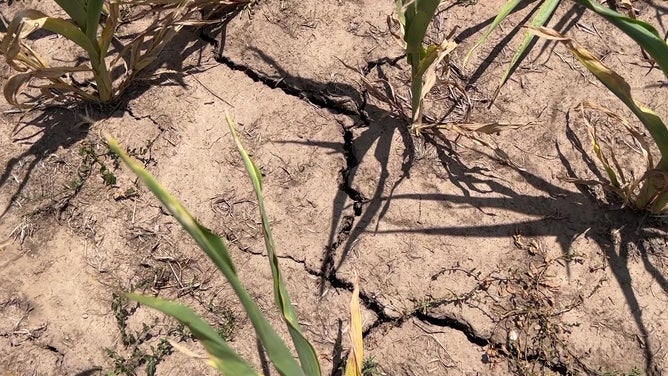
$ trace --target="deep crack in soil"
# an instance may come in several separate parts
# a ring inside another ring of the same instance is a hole
[[[286,94],[303,100],[320,108],[326,109],[332,112],[352,116],[363,117],[362,112],[362,106],[358,106],[358,111],[352,111],[333,100],[329,96],[313,91],[306,90],[287,84],[283,78],[276,79],[256,71],[249,67],[235,62],[229,58],[224,56],[218,56],[215,60],[232,70],[241,72],[254,81],[261,83],[272,89],[279,89]]]
[[[341,114],[358,118],[362,121],[365,126],[369,126],[370,120],[364,110],[366,103],[366,93],[360,96],[363,101],[356,111],[352,111],[329,97],[315,91],[305,90],[289,84],[283,79],[276,79],[256,71],[249,67],[235,62],[221,54],[214,59],[232,70],[241,72],[254,81],[261,83],[272,89],[279,89],[287,95],[294,97],[336,114]],[[353,207],[355,216],[361,215],[363,202],[367,201],[360,192],[353,188],[350,179],[351,172],[358,166],[359,162],[354,152],[354,136],[350,128],[341,125],[343,136],[343,149],[346,165],[341,171],[342,181],[340,188],[354,202]],[[402,55],[394,58],[386,58],[375,61],[369,62],[363,71],[368,71],[379,65],[388,64],[394,65],[397,61],[406,55]],[[203,34],[199,34],[202,40],[216,47],[218,42],[214,39]],[[330,245],[332,254],[342,242],[337,240],[336,244]]]
[[[302,264],[305,272],[312,276],[320,278],[326,285],[331,287],[335,291],[342,291],[346,290],[350,293],[353,289],[353,284],[348,274],[338,273],[336,268],[333,267],[333,257],[339,249],[339,252],[343,246],[352,237],[356,237],[353,230],[360,219],[355,217],[366,214],[363,209],[367,208],[368,212],[373,211],[368,209],[370,200],[364,197],[362,192],[366,192],[361,187],[358,191],[353,185],[353,179],[358,168],[367,166],[363,162],[367,161],[364,157],[368,153],[360,146],[364,145],[363,138],[357,136],[360,128],[373,126],[377,126],[379,122],[372,122],[366,112],[372,108],[372,104],[367,105],[368,96],[364,87],[346,88],[351,90],[341,90],[341,92],[346,92],[346,95],[336,95],[342,87],[337,87],[337,82],[315,82],[312,77],[321,77],[326,76],[322,73],[332,73],[322,71],[314,72],[306,72],[303,77],[292,75],[289,72],[281,71],[279,67],[276,74],[272,74],[270,70],[262,69],[255,65],[253,61],[256,57],[262,58],[262,56],[249,56],[251,61],[244,60],[238,57],[226,57],[218,54],[216,60],[222,65],[231,70],[244,75],[253,81],[262,85],[270,89],[279,89],[281,92],[275,91],[274,95],[282,93],[294,98],[298,99],[302,102],[331,113],[346,116],[353,120],[353,125],[347,125],[342,122],[339,123],[341,127],[340,134],[328,135],[336,146],[337,153],[345,158],[342,164],[339,158],[334,165],[340,167],[339,171],[334,170],[327,176],[328,182],[333,182],[332,175],[338,180],[338,186],[332,186],[332,191],[336,191],[340,198],[348,200],[348,203],[352,203],[352,210],[346,207],[345,212],[336,214],[335,224],[331,226],[332,236],[329,240],[314,242],[313,244],[321,244],[325,246],[325,253],[329,258],[325,257],[325,266],[321,269],[311,263],[312,259],[300,259],[301,255],[296,253],[278,256],[282,259],[287,259],[299,264]],[[531,363],[530,366],[541,366],[551,370],[552,372],[563,375],[572,374],[573,370],[576,366],[564,361],[560,358],[554,359],[549,356],[535,352],[528,354],[522,354],[520,349],[518,354],[518,347],[505,348],[508,344],[503,340],[479,330],[475,319],[467,316],[460,316],[450,313],[437,313],[426,310],[424,306],[417,304],[405,306],[397,312],[392,304],[385,300],[386,295],[382,297],[376,294],[379,292],[373,288],[368,287],[367,291],[360,292],[360,299],[363,305],[371,312],[375,313],[377,319],[372,322],[363,333],[365,338],[371,334],[379,334],[384,335],[384,333],[397,330],[393,333],[402,332],[396,328],[402,328],[403,324],[419,322],[441,328],[447,328],[465,335],[469,342],[478,346],[488,346],[485,352],[497,351],[500,353],[499,358],[508,360],[510,363],[519,358]],[[329,52],[336,49],[329,43],[335,39],[331,37],[331,29],[326,29],[325,33],[327,33],[324,38],[317,33],[322,31],[322,25],[310,22],[311,19],[318,21],[325,15],[330,15],[327,13],[317,13],[305,15],[298,12],[293,12],[298,8],[293,9],[289,8],[291,2],[284,2],[287,4],[285,8],[282,0],[280,12],[276,17],[280,17],[284,24],[279,24],[283,29],[287,29],[294,38],[298,39],[299,30],[295,31],[290,28],[295,25],[295,17],[301,17],[308,21],[300,25],[300,27],[307,29],[307,33],[313,33],[308,37],[314,37],[314,42],[318,42],[322,39],[325,39],[321,51],[325,49]],[[532,91],[531,85],[524,85],[523,79],[531,74],[540,74],[544,77],[543,81],[554,84],[554,75],[550,76],[550,72],[556,72],[563,76],[557,79],[567,82],[566,78],[570,77],[561,70],[559,65],[553,65],[547,66],[547,59],[543,64],[536,66],[531,65],[531,71],[527,70],[521,78],[520,85],[522,91],[517,91],[516,95],[512,98],[512,104],[523,103],[521,96],[525,95],[531,99],[540,97],[542,94],[538,91]],[[381,55],[394,54],[391,56],[379,56],[376,54],[371,55],[370,51],[366,51],[364,56],[369,58],[366,60],[360,60],[365,62],[359,65],[359,69],[354,69],[364,75],[368,74],[376,68],[385,65],[396,66],[406,55],[401,55],[397,56],[397,52],[392,53],[378,48],[376,51],[381,51]],[[137,121],[145,119],[158,127],[160,133],[153,141],[149,140],[146,146],[150,156],[150,148],[155,141],[165,130],[161,125],[160,117],[152,117],[152,114],[141,116],[134,112],[144,112],[144,110],[138,111],[134,111],[129,107],[123,110],[133,119]],[[67,347],[61,347],[60,342],[52,342],[50,338],[48,344],[40,346],[49,352],[57,355],[59,363],[63,363],[63,358],[67,352]],[[70,199],[75,196],[71,196],[60,200],[56,203],[49,206],[47,210],[54,210],[56,213],[56,219],[60,220],[63,213],[70,205]],[[622,274],[623,279],[617,275],[620,284],[631,281],[631,277],[637,276],[628,271],[627,263],[628,253],[623,256],[621,251],[618,262],[627,274]],[[512,202],[518,201],[519,209],[527,209],[523,206],[533,206],[535,200],[532,199],[531,190],[522,191],[522,195],[512,196],[518,198]],[[637,334],[635,335],[639,343],[640,347],[650,349],[644,352],[651,355],[652,347],[645,341],[649,338],[649,334],[643,333],[642,321],[639,316],[636,320],[641,328],[641,333],[642,337]],[[343,20],[347,22],[353,20],[348,26],[351,28],[352,33],[357,36],[361,35],[364,31],[357,22],[358,20],[349,16]],[[200,38],[207,43],[220,48],[221,51],[224,46],[224,35],[221,43],[201,32]],[[623,301],[624,297],[628,303],[630,298],[636,298],[632,291],[623,296],[615,297],[615,302],[609,295],[608,298],[613,304],[622,305],[618,303]],[[240,248],[241,252],[246,252],[250,254],[266,257],[266,253],[259,251],[255,251],[248,248],[244,249]],[[466,43],[466,39],[478,31],[466,29],[462,34],[470,34],[460,39],[458,35],[458,42]],[[606,46],[605,55],[612,51],[619,49],[621,47],[616,44],[616,38],[610,46]],[[290,51],[300,47],[292,46],[288,40],[286,43],[278,46],[278,48]],[[453,173],[449,169],[447,172],[454,176],[452,180],[458,179],[465,182],[467,172],[457,177],[457,172]],[[438,305],[431,305],[430,307],[444,306],[449,305],[455,305],[459,304],[451,300],[438,303]],[[650,269],[655,273],[654,278],[660,282],[664,280],[660,270]],[[277,37],[274,32],[278,29],[270,29],[262,32],[271,37],[272,41]],[[534,137],[528,139],[536,141],[536,148],[545,145],[544,139],[537,139]],[[583,234],[584,241],[588,242],[592,239],[596,239],[597,234],[587,237],[584,236],[591,228],[590,226]],[[78,292],[82,290],[81,286],[76,285],[68,286],[64,286],[71,291]],[[640,306],[644,309],[645,303],[643,305],[635,304],[638,309],[631,307],[634,311],[634,316],[636,312],[642,313],[648,316],[648,311],[640,312]],[[458,70],[454,65],[450,67],[459,76],[459,79],[464,80],[464,74]],[[604,255],[609,259],[614,259],[617,255],[614,250]],[[622,347],[620,351],[627,351],[633,348],[635,339],[631,339],[631,346]],[[480,78],[478,73],[483,71],[491,65],[487,64],[483,69],[478,69],[472,76]],[[561,232],[554,232],[548,231],[540,235],[561,235]],[[559,91],[553,89],[559,89],[561,85],[552,85],[556,87],[550,87],[550,92],[558,93]],[[444,195],[447,198],[437,197],[434,201],[440,200],[447,203],[449,197]],[[507,236],[502,230],[497,233],[488,236]],[[485,98],[474,99],[481,104],[487,103]],[[498,187],[498,183],[495,176],[494,180],[490,178],[490,184],[494,184]],[[475,184],[479,184],[487,183],[487,180],[483,181],[472,180]],[[164,215],[168,215],[162,206],[159,206],[160,212]],[[562,58],[561,61],[573,70],[572,66]],[[622,343],[613,339],[609,342],[614,345]],[[449,237],[446,227],[443,233],[442,237]],[[424,290],[414,296],[425,297]],[[455,163],[448,163],[444,162],[445,159],[441,157],[444,168],[446,164],[452,165]],[[416,190],[408,192],[408,195],[421,192],[422,191]],[[563,194],[565,198],[570,199],[574,198],[575,196]],[[478,198],[467,197],[471,202],[475,202]],[[623,325],[619,325],[620,328],[612,328],[619,330],[624,331]],[[637,286],[632,286],[628,283],[628,289],[637,288]],[[331,92],[327,89],[331,85],[335,87]],[[427,201],[420,197],[420,205]],[[448,190],[441,189],[438,193],[449,192]],[[297,266],[296,271],[301,273],[301,267]],[[609,33],[602,30],[603,35],[612,35]],[[599,372],[593,372],[585,371],[586,374],[593,374]],[[561,110],[561,107],[555,107],[555,112]],[[492,196],[492,205],[495,205],[495,198]],[[562,95],[561,100],[565,102],[566,96]],[[460,344],[469,345],[462,339]],[[230,15],[225,21],[231,19],[235,15]],[[541,70],[545,67],[549,67],[549,71]],[[555,98],[545,95],[545,97],[551,100]],[[368,22],[369,26],[375,27],[372,22]],[[36,269],[38,273],[42,273],[42,269]],[[541,170],[543,174],[540,176],[545,176],[545,170]],[[397,194],[407,195],[405,191]],[[377,196],[373,195],[374,203],[375,203]],[[660,349],[656,350],[658,359]],[[464,18],[456,22],[465,22]],[[0,252],[4,247],[4,243],[0,247]],[[640,285],[640,289],[644,289],[645,285]],[[603,55],[602,51],[598,50],[599,55]],[[513,86],[510,82],[508,91]],[[383,21],[379,25],[384,26],[384,20],[380,20]],[[421,205],[419,215],[423,212]],[[74,194],[78,193],[79,187],[74,192]],[[483,80],[480,81],[481,87],[484,83]],[[654,317],[662,318],[654,313]],[[626,356],[623,352],[620,358]],[[552,197],[556,202],[557,196]],[[628,54],[624,57],[632,58]],[[354,59],[362,55],[353,56]],[[509,107],[510,113],[514,109]],[[494,191],[494,187],[490,187],[490,190]],[[612,358],[613,356],[607,355],[607,358]],[[57,268],[63,265],[56,264]],[[73,145],[70,143],[65,143],[65,145]],[[499,206],[507,204],[502,202]],[[647,255],[639,253],[642,257]],[[378,11],[379,14],[386,10]],[[314,47],[314,52],[319,52]],[[263,62],[268,64],[268,59]],[[440,174],[439,179],[444,179]],[[590,349],[584,354],[589,354]],[[376,32],[372,28],[370,32]],[[374,46],[380,44],[374,42]],[[89,295],[81,295],[85,298]],[[656,328],[650,328],[652,332]],[[303,58],[303,56],[299,56],[296,58]],[[508,213],[508,211],[504,211],[501,213]],[[610,265],[614,267],[611,260]],[[585,337],[585,342],[579,342],[587,344]],[[309,4],[299,4],[300,6],[305,5]],[[450,17],[454,20],[457,17]],[[336,25],[336,23],[326,22],[329,23]],[[596,229],[590,232],[595,233]],[[431,233],[425,232],[426,234],[431,235]],[[603,269],[608,265],[604,264]],[[316,7],[320,11],[320,6]],[[462,13],[458,17],[463,17]],[[266,55],[270,57],[276,55]],[[480,93],[485,93],[481,89]],[[555,145],[559,145],[555,140]],[[134,210],[133,212],[133,222],[134,220]],[[526,212],[530,214],[536,212]],[[477,218],[473,216],[473,221]],[[650,261],[645,261],[646,265]],[[373,39],[377,36],[372,35]],[[161,90],[160,94],[165,93]],[[660,245],[657,249],[661,250]],[[633,81],[637,83],[642,81]],[[579,98],[577,95],[573,98]],[[554,172],[548,168],[548,171]],[[87,174],[86,178],[91,176]],[[581,223],[577,221],[576,225]],[[421,230],[419,227],[415,230]],[[586,246],[580,246],[581,249]],[[582,278],[585,282],[588,280]],[[605,310],[601,312],[610,312]],[[99,368],[90,368],[96,370]],[[271,19],[267,20],[272,23]],[[141,158],[140,155],[135,157]],[[376,246],[377,243],[371,244]],[[594,314],[599,315],[596,311]],[[503,185],[499,187],[505,188]],[[368,3],[363,6],[368,6]],[[296,46],[301,46],[297,43]],[[308,74],[313,73],[313,76]],[[625,341],[624,344],[630,341]],[[659,369],[658,373],[662,372]],[[474,86],[467,86],[467,88]],[[585,312],[590,314],[592,312]],[[442,247],[438,249],[446,248]],[[278,62],[283,63],[283,61]]]
[[[420,307],[399,317],[392,317],[385,312],[385,307],[376,299],[361,289],[359,293],[359,298],[365,308],[373,312],[377,318],[362,334],[365,339],[375,331],[384,328],[400,328],[412,318],[424,323],[438,327],[452,329],[463,333],[469,342],[480,347],[489,346],[498,350],[505,349],[505,343],[495,342],[490,339],[478,334],[467,321],[448,315],[436,317],[424,313],[422,308]],[[277,256],[281,259],[287,259],[297,264],[301,264],[309,275],[324,279],[331,287],[352,292],[354,288],[353,283],[340,278],[334,273],[324,275],[323,272],[308,267],[306,261],[289,256]],[[531,355],[524,359],[528,362],[534,362],[560,375],[568,375],[573,374],[567,365],[557,360],[551,362],[537,355]],[[515,348],[508,351],[502,350],[498,353],[506,358],[510,359],[518,354]],[[238,248],[243,252],[256,256],[266,257],[263,252],[253,251],[247,248]]]
[[[303,265],[307,273],[320,279],[336,289],[343,289],[352,292],[354,287],[352,283],[339,278],[334,270],[332,257],[340,245],[346,241],[354,225],[354,218],[361,215],[364,203],[368,201],[351,183],[351,174],[360,162],[354,152],[354,134],[351,127],[347,127],[341,124],[343,139],[343,151],[346,164],[340,171],[342,180],[339,187],[353,202],[354,215],[344,216],[334,241],[327,247],[325,260],[320,271],[308,267],[305,261],[293,257],[279,256],[279,258],[286,259]],[[425,314],[420,307],[397,318],[387,314],[383,305],[376,299],[364,291],[360,291],[360,300],[367,309],[375,313],[378,318],[363,333],[364,339],[380,327],[400,327],[411,318],[436,326],[456,330],[464,334],[470,343],[480,346],[491,346],[503,349],[505,344],[492,342],[490,338],[481,336],[464,320],[449,315],[436,317]],[[284,80],[272,78],[249,67],[238,63],[227,57],[221,55],[216,57],[217,61],[232,70],[244,73],[247,77],[272,89],[278,89],[286,94],[333,113],[359,118],[365,126],[369,126],[371,122],[365,112],[367,93],[363,92],[361,96],[363,99],[356,112],[349,109],[325,95],[291,85]],[[537,356],[525,360],[536,363],[561,375],[569,374],[569,368],[565,364],[550,362]],[[406,55],[401,55],[393,58],[388,57],[369,62],[360,72],[367,73],[376,67],[387,64],[394,65]],[[247,250],[241,250],[254,255],[263,255],[262,252],[255,252]],[[500,352],[504,357],[511,358],[513,353]],[[209,39],[203,37],[204,41],[214,45]]]

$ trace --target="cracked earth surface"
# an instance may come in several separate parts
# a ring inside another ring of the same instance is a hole
[[[501,160],[490,151],[454,134],[414,136],[407,131],[404,119],[363,87],[359,73],[380,87],[390,84],[399,97],[407,98],[407,69],[400,49],[387,30],[386,17],[394,10],[391,2],[365,0],[361,2],[263,1],[251,16],[241,12],[228,24],[222,56],[216,29],[184,32],[165,51],[153,76],[131,88],[126,102],[107,110],[93,106],[5,116],[0,151],[4,167],[0,204],[9,208],[0,220],[0,234],[7,239],[0,254],[0,367],[11,375],[96,375],[111,372],[138,349],[150,354],[167,337],[200,354],[198,344],[162,315],[117,299],[116,294],[131,290],[183,300],[228,333],[234,348],[257,365],[261,363],[251,326],[223,280],[155,199],[107,155],[101,133],[111,133],[208,227],[228,239],[240,276],[277,328],[283,327],[274,311],[269,268],[265,258],[255,198],[224,121],[226,110],[236,118],[244,143],[263,173],[266,199],[286,283],[307,334],[319,352],[326,374],[336,374],[347,352],[347,314],[354,276],[360,275],[366,355],[378,364],[378,374],[411,375],[621,374],[634,370],[660,376],[668,367],[663,341],[666,333],[665,221],[644,218],[628,211],[611,209],[559,177],[591,175],[585,130],[572,108],[593,95],[599,103],[616,107],[616,101],[570,60],[562,49],[540,44],[490,109],[486,104],[512,52],[507,46],[488,64],[492,48],[482,48],[467,69],[472,120],[529,123],[523,129],[489,137],[509,159]],[[603,36],[614,35],[609,25],[568,5],[553,20],[600,55],[613,54],[610,64],[618,69],[639,62],[633,43],[620,37],[607,44],[571,25],[594,25]],[[436,18],[430,37],[441,38],[457,25],[461,47],[454,62],[472,45],[502,0],[466,7],[450,6]],[[643,102],[666,116],[668,99],[658,71],[635,69],[627,73]],[[175,351],[159,358],[156,375],[215,374],[203,362]],[[456,101],[437,88],[427,103],[429,116],[462,120]],[[666,16],[654,16],[650,2],[642,2],[641,17],[666,22]],[[98,172],[103,163],[118,179],[109,187]],[[99,120],[91,127],[82,122],[84,113]],[[145,374],[148,364],[139,362],[132,371]],[[591,90],[572,90],[573,85],[590,85]],[[611,128],[608,137],[626,137]],[[127,332],[138,339],[128,345]],[[88,150],[101,157],[91,162]]]

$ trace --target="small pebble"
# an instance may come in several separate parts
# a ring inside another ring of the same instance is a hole
[[[85,312],[82,316],[83,319],[87,319],[88,318],[88,314],[86,313]]]
[[[515,341],[518,339],[518,334],[515,330],[511,330],[509,334],[509,340],[514,342]]]

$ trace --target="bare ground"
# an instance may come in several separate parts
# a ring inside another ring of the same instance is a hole
[[[521,129],[483,138],[507,155],[506,159],[452,132],[416,137],[408,133],[405,120],[365,90],[359,74],[341,63],[356,67],[383,91],[391,86],[398,98],[408,98],[408,69],[385,21],[394,4],[371,0],[359,2],[263,1],[249,14],[241,12],[228,24],[222,57],[217,55],[220,30],[184,31],[164,53],[159,63],[112,108],[86,105],[3,115],[0,160],[4,168],[0,181],[0,237],[0,367],[9,375],[214,374],[204,362],[176,352],[162,340],[167,338],[199,353],[203,352],[181,326],[163,316],[122,299],[122,293],[133,290],[186,301],[209,319],[243,355],[261,364],[252,328],[225,282],[159,203],[109,155],[101,134],[111,133],[206,225],[227,238],[243,281],[279,327],[252,190],[223,120],[226,110],[234,115],[246,144],[264,175],[267,203],[289,288],[309,338],[314,342],[327,374],[335,374],[347,350],[347,308],[355,272],[361,277],[366,353],[380,375],[421,375],[660,374],[668,370],[664,340],[667,331],[666,222],[618,207],[598,190],[565,182],[563,176],[600,177],[577,105],[588,98],[627,115],[618,102],[559,46],[539,42],[488,110],[489,99],[518,42],[495,34],[464,68],[459,63],[504,1],[489,1],[467,6],[444,3],[429,35],[437,41],[453,30],[460,45],[451,63],[463,76],[451,75],[472,99],[471,121],[527,123]],[[662,73],[649,67],[633,43],[599,19],[566,1],[549,25],[566,31],[627,77],[639,99],[666,118],[668,98]],[[435,89],[427,102],[427,116],[454,122],[466,120],[461,97],[444,85]],[[622,129],[602,126],[603,135],[621,145],[622,159],[638,172],[642,167]],[[666,8],[657,1],[640,1],[640,16],[666,33]],[[531,14],[529,5],[503,24],[504,35],[519,33],[514,27]],[[43,48],[61,43],[50,35],[34,41]],[[5,18],[24,4],[2,5]]]

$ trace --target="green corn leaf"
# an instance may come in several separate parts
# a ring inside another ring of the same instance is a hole
[[[574,0],[600,15],[623,31],[644,49],[656,62],[668,78],[668,47],[665,41],[654,27],[649,24],[639,20],[630,18],[601,5],[597,2],[588,0]]]
[[[259,170],[243,147],[236,131],[234,123],[227,113],[226,118],[229,128],[239,152],[241,155],[255,191],[261,216],[265,244],[272,273],[275,302],[282,314],[298,354],[302,367],[307,375],[321,375],[321,371],[316,351],[310,343],[304,336],[301,330],[296,312],[291,302],[289,295],[279,268],[279,262],[269,220],[264,205],[261,174]]]
[[[82,30],[85,30],[87,24],[86,5],[84,0],[54,0],[72,19]]]
[[[172,301],[146,296],[135,294],[126,294],[128,298],[136,301],[142,304],[153,308],[173,317],[188,328],[203,346],[209,355],[211,364],[216,368],[224,375],[229,376],[247,376],[260,375],[226,343],[211,326],[199,317],[193,310],[188,307]]]
[[[21,52],[21,40],[27,37],[36,30],[43,29],[51,31],[62,36],[76,44],[85,50],[89,57],[99,93],[100,100],[107,103],[112,97],[112,84],[102,52],[95,37],[90,38],[75,24],[60,18],[51,17],[37,10],[25,10],[18,13],[10,24],[0,46],[0,50],[6,57],[9,64],[15,67],[13,62],[14,58],[20,59],[26,55]],[[24,63],[29,64],[25,58]]]
[[[626,82],[624,78],[606,66],[592,54],[572,39],[564,36],[551,29],[545,28],[535,28],[530,30],[542,37],[562,42],[585,67],[602,83],[626,105],[638,118],[649,132],[659,148],[662,157],[657,167],[661,169],[668,169],[668,129],[661,119],[654,111],[635,101],[632,95],[630,85]]]
[[[99,47],[95,39],[89,39],[75,24],[60,18],[51,17],[39,11],[33,10],[25,10],[18,13],[8,27],[7,32],[0,45],[0,49],[5,55],[10,65],[14,64],[12,61],[15,57],[26,56],[21,51],[20,44],[22,39],[27,37],[33,32],[39,29],[49,30],[62,36],[75,43],[86,51],[91,61],[91,65],[97,85],[101,100],[106,102],[111,99],[111,80],[109,76],[105,62],[99,51]]]
[[[487,30],[469,51],[465,57],[462,65],[465,66],[469,60],[473,52],[486,41],[491,34],[500,24],[523,0],[510,0],[503,6],[495,18],[490,26]]]
[[[492,97],[490,104],[494,102],[504,84],[505,84],[517,67],[517,65],[521,58],[528,52],[528,48],[536,36],[530,32],[526,32],[523,40],[502,77]],[[542,4],[531,22],[531,27],[542,27],[550,18],[561,0],[545,0]]]
[[[87,0],[86,17],[86,25],[85,32],[87,37],[98,50],[98,54],[100,53],[98,44],[96,43],[97,37],[97,31],[104,2],[103,0]]]
[[[89,54],[100,98],[101,102],[109,102],[112,98],[113,94],[111,81],[104,58],[107,51],[102,49],[102,38],[98,41],[97,36],[97,32],[101,15],[103,10],[104,0],[86,0],[86,23],[85,32],[86,36],[90,41],[95,50],[95,54]],[[108,34],[104,36],[108,38]]]
[[[406,42],[406,49],[407,59],[412,69],[411,86],[411,93],[412,123],[415,125],[421,123],[421,106],[424,95],[423,90],[423,78],[420,73],[421,58],[426,52],[423,46],[423,42],[429,25],[440,3],[440,0],[397,0],[397,12],[399,20],[404,30],[404,39]]]
[[[636,206],[654,213],[662,211],[668,202],[668,127],[655,112],[635,100],[632,95],[630,85],[618,74],[606,66],[592,54],[572,39],[564,36],[553,30],[544,27],[530,29],[540,37],[562,42],[585,67],[632,111],[648,131],[655,142],[661,154],[661,158],[656,167],[646,173],[646,180],[635,202]]]
[[[95,77],[101,102],[108,102],[114,97],[114,93],[112,85],[111,79],[105,59],[111,42],[113,38],[120,19],[120,3],[113,2],[108,5],[108,12],[106,21],[100,35],[99,39],[95,39],[95,32],[88,36],[93,41],[95,46],[98,51],[98,66],[93,66],[95,73]],[[93,22],[99,22],[99,16],[103,9],[99,7],[97,19]],[[104,4],[101,0],[99,4]],[[96,18],[92,16],[90,18]]]
[[[439,46],[431,45],[424,49],[424,53],[420,60],[417,68],[415,77],[421,80],[423,76],[432,64],[435,62],[439,55]]]
[[[406,21],[405,40],[409,46],[421,46],[423,41],[429,24],[434,16],[436,10],[441,0],[414,0],[409,3],[406,12]]]
[[[118,155],[121,159],[153,193],[196,242],[224,275],[239,298],[251,321],[260,340],[266,351],[267,355],[282,376],[304,376],[304,373],[286,345],[274,329],[269,323],[257,304],[242,285],[234,269],[227,247],[223,241],[209,230],[200,225],[188,212],[179,201],[172,196],[142,167],[127,155],[111,137],[107,137],[108,143],[111,150]]]

